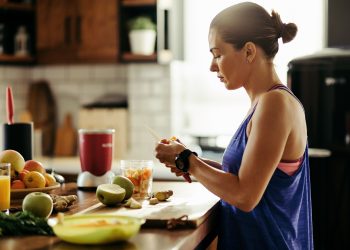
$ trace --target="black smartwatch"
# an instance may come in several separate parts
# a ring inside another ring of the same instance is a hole
[[[180,154],[176,156],[175,160],[175,164],[177,168],[183,172],[187,173],[189,168],[189,157],[192,153],[193,154],[197,156],[199,155],[197,153],[192,151],[188,149],[184,149]]]

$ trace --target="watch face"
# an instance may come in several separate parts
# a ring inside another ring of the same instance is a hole
[[[184,167],[184,163],[181,158],[177,158],[176,161],[176,167],[181,170],[183,170],[185,166]]]

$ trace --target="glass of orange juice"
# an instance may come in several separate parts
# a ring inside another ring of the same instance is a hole
[[[153,173],[153,168],[154,164],[152,160],[121,160],[121,171],[122,175],[130,179],[134,185],[134,190],[133,197],[137,199],[139,198],[142,199],[150,197],[152,191]]]
[[[4,211],[8,213],[10,206],[10,189],[11,169],[11,164],[9,163],[0,163],[0,211]]]

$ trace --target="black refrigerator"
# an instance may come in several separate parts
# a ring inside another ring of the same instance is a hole
[[[350,122],[350,50],[336,49],[327,49],[308,56],[297,58],[289,62],[288,69],[288,85],[294,93],[300,100],[304,107],[308,131],[308,142],[310,149],[310,171],[313,213],[313,224],[315,249],[350,249]]]

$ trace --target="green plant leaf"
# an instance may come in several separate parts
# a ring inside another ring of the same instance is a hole
[[[148,30],[146,29],[156,30],[156,25],[152,20],[150,17],[146,16],[140,16],[133,19],[129,20],[128,25],[129,30]]]

